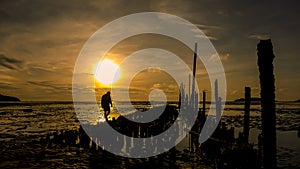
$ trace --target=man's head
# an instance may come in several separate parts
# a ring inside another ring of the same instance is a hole
[[[109,90],[106,94],[110,95],[110,91]]]

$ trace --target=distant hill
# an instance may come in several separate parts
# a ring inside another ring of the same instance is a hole
[[[8,96],[7,96],[0,94],[0,101],[15,101],[20,102],[20,99],[16,97]]]
[[[259,102],[262,100],[260,98],[254,97],[252,99],[251,97],[251,102]],[[244,98],[241,98],[234,100],[234,102],[245,102],[245,99]]]

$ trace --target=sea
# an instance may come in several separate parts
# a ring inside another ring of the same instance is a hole
[[[47,159],[41,159],[38,158],[42,149],[42,147],[35,144],[48,135],[60,131],[75,130],[79,129],[80,125],[79,121],[92,125],[103,122],[104,118],[102,110],[98,111],[94,111],[93,104],[88,102],[82,104],[82,110],[77,113],[82,113],[79,120],[72,102],[26,102],[8,103],[0,103],[0,144],[1,148],[0,153],[0,168],[71,168],[91,168],[91,154],[87,151],[83,149],[76,149],[71,147],[61,148],[52,148],[47,150]],[[300,168],[300,106],[300,102],[276,102],[277,152],[278,168]],[[235,127],[235,135],[237,138],[239,133],[243,130],[244,105],[230,102],[225,105],[221,121],[226,123],[227,127]],[[251,105],[250,116],[250,135],[249,142],[257,146],[258,135],[261,131],[261,118],[260,105]],[[148,109],[152,107],[146,102],[136,102],[134,106],[138,109]],[[176,146],[177,149],[183,151],[188,148],[188,137]],[[177,161],[179,168],[194,168],[192,164],[181,161]],[[128,168],[120,164],[106,164],[106,168]],[[112,110],[111,117],[118,116],[117,109]],[[201,166],[204,168],[212,168],[209,166]],[[126,107],[125,103],[122,107]],[[102,163],[99,159],[98,163]]]

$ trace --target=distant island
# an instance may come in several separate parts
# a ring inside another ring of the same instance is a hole
[[[21,100],[19,98],[11,96],[7,96],[0,94],[0,100],[1,102],[6,101],[13,101],[20,102]]]
[[[262,100],[260,98],[254,97],[252,99],[251,97],[251,102],[258,102],[258,103]],[[244,98],[241,98],[234,100],[234,102],[245,102],[245,99]]]

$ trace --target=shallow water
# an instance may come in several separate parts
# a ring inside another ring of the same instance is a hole
[[[84,168],[91,167],[92,155],[84,149],[75,149],[71,147],[62,148],[58,147],[44,150],[48,157],[40,160],[36,157],[40,153],[42,149],[41,145],[32,143],[46,137],[46,135],[59,131],[78,129],[80,124],[78,120],[84,123],[92,124],[96,124],[103,119],[103,114],[95,111],[90,104],[85,104],[79,112],[80,119],[78,119],[73,107],[73,103],[32,103],[28,103],[10,104],[6,105],[2,104],[0,108],[0,128],[1,132],[0,137],[1,154],[0,167],[14,168],[18,167],[25,168],[31,167],[35,168],[46,167],[55,168],[59,167]],[[277,105],[277,120],[278,166],[284,168],[300,168],[300,140],[297,134],[297,130],[300,125],[300,103],[281,103]],[[222,118],[222,121],[226,123],[228,127],[235,127],[236,136],[242,129],[243,119],[243,105],[226,105]],[[250,114],[250,141],[257,145],[257,136],[260,131],[260,118],[259,105],[254,105]],[[201,163],[189,162],[182,160],[178,160],[175,164],[181,168],[192,168]],[[109,168],[127,168],[121,159],[120,161],[114,161],[115,164],[103,163]],[[177,146],[177,150],[183,150],[188,148],[188,137]],[[150,105],[140,104],[139,107],[148,107]],[[127,165],[139,165],[136,161]],[[203,167],[209,168],[210,166],[203,165]],[[116,113],[112,111],[112,115]],[[27,111],[32,109],[32,112]]]

